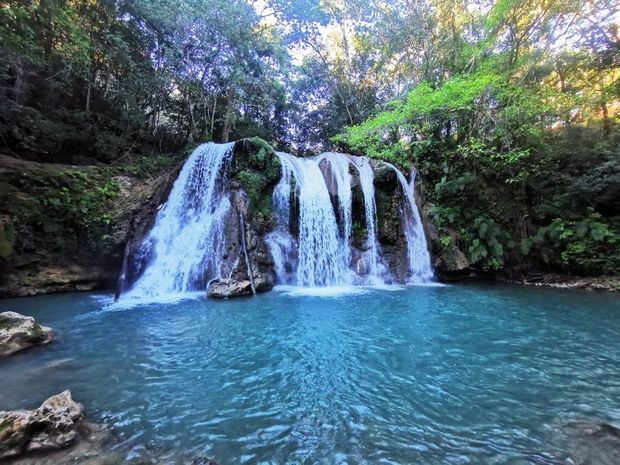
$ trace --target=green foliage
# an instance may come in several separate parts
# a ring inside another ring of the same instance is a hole
[[[246,170],[242,170],[236,174],[236,178],[242,185],[244,190],[248,195],[250,202],[249,206],[251,211],[256,214],[260,215],[265,218],[270,218],[272,212],[271,197],[268,187],[269,182],[266,177],[254,171]]]
[[[112,222],[111,203],[120,193],[120,187],[116,181],[108,178],[107,173],[94,172],[90,173],[83,170],[70,169],[58,172],[38,171],[25,171],[14,181],[20,191],[28,193],[28,197],[21,202],[15,216],[18,223],[31,225],[42,234],[51,235],[59,235],[71,230],[78,237],[88,238],[89,246],[96,250],[105,246],[105,240]]]
[[[258,134],[268,138],[282,138],[287,92],[274,76],[286,65],[286,57],[280,49],[280,37],[262,25],[254,9],[243,0],[203,0],[120,2],[97,0],[62,1],[58,0],[27,0],[22,2],[4,2],[0,8],[0,141],[5,150],[46,161],[81,162],[93,159],[107,163],[123,158],[130,152],[152,151],[161,152],[176,150],[186,143],[204,140],[229,140]]]
[[[462,238],[469,244],[467,249],[470,262],[474,264],[481,263],[484,270],[500,269],[504,262],[505,249],[513,246],[510,235],[499,225],[492,219],[486,216],[479,216],[474,221],[471,227],[464,231]]]
[[[271,219],[272,213],[272,205],[271,196],[273,187],[280,178],[280,166],[278,158],[274,154],[274,149],[265,141],[255,136],[246,144],[241,147],[242,152],[235,154],[235,172],[234,177],[240,182],[250,201],[249,206],[250,210],[253,214],[258,215],[263,219]]]
[[[582,273],[594,274],[617,273],[620,269],[620,235],[616,224],[615,228],[604,222],[600,214],[591,212],[588,216],[577,221],[570,221],[560,218],[556,218],[547,226],[540,228],[535,236],[527,239],[522,243],[522,253],[527,254],[538,253],[545,262],[566,270],[578,271]]]
[[[150,177],[172,166],[180,161],[180,157],[167,154],[160,154],[162,155],[141,156],[133,160],[129,163],[119,167],[120,171],[141,179]]]

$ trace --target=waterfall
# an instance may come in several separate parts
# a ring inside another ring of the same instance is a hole
[[[223,174],[224,166],[231,156],[234,143],[224,144],[207,143],[196,148],[187,160],[174,184],[167,201],[158,213],[154,226],[140,247],[151,252],[151,258],[144,273],[127,294],[132,297],[141,297],[154,296],[162,294],[206,289],[208,281],[219,276],[224,246],[223,223],[231,207],[229,198],[222,193],[225,182]]]
[[[291,171],[285,168],[281,155],[278,155],[282,165],[281,177],[273,192],[272,199],[273,209],[276,222],[276,228],[266,236],[266,242],[272,256],[277,279],[280,284],[293,284],[295,280],[296,269],[295,265],[297,260],[295,254],[297,250],[297,243],[290,233],[290,221],[291,209],[290,200],[292,192],[292,186],[294,182]]]
[[[327,181],[334,184],[335,189],[332,189],[337,196],[339,217],[342,227],[341,238],[341,242],[343,250],[346,254],[346,259],[347,267],[350,262],[351,256],[351,250],[350,245],[352,229],[352,191],[351,186],[352,182],[352,178],[349,170],[351,162],[347,156],[343,154],[332,152],[327,152],[315,157],[320,166],[324,160],[328,165],[331,178]]]
[[[409,280],[412,283],[422,283],[432,281],[434,277],[430,257],[422,223],[418,209],[414,198],[415,186],[415,173],[412,173],[411,185],[408,183],[405,177],[400,170],[390,163],[385,162],[383,163],[395,171],[406,201],[406,209],[407,211],[403,212],[408,256],[410,277]]]
[[[351,284],[351,273],[348,267],[349,247],[343,247],[328,189],[317,159],[299,158],[285,153],[277,152],[282,166],[282,179],[274,195],[275,209],[281,211],[290,210],[290,196],[285,194],[290,192],[294,180],[299,207],[299,227],[297,268],[295,274],[295,284],[308,287]]]
[[[384,284],[387,272],[387,268],[383,262],[377,236],[377,224],[375,194],[374,183],[374,173],[370,161],[367,157],[354,157],[355,164],[359,172],[361,189],[364,197],[365,213],[365,219],[367,235],[367,245],[368,249],[364,257],[368,267],[369,284]]]
[[[227,174],[235,165],[230,162],[234,143],[219,144],[208,143],[200,146],[191,154],[174,183],[168,199],[157,213],[154,226],[135,253],[147,263],[144,271],[125,296],[139,298],[203,290],[213,281],[227,274],[230,278],[240,262],[237,256],[232,269],[230,264],[235,258],[227,248],[226,237],[230,237],[230,227],[238,221],[241,237],[241,251],[254,292],[253,274],[273,272],[260,269],[271,265],[255,265],[250,259],[250,252],[261,246],[261,240],[269,248],[278,283],[309,287],[353,285],[378,285],[393,281],[379,241],[373,166],[368,158],[329,152],[307,159],[280,152],[274,153],[281,165],[281,177],[273,191],[272,198],[275,227],[256,241],[246,244],[246,232],[256,229],[255,218],[238,211],[238,219],[231,203],[231,192],[237,192],[240,183],[228,183]],[[414,197],[414,178],[409,185],[404,175],[393,165],[386,163],[396,173],[402,194],[402,222],[406,241],[408,262],[408,280],[414,283],[432,280],[433,274],[421,221]],[[353,239],[353,220],[363,218],[366,226],[366,242],[361,246]],[[364,204],[363,212],[352,211],[354,187],[360,189]],[[392,265],[396,252],[390,244],[385,255]]]

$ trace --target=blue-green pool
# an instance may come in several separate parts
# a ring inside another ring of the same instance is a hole
[[[620,423],[620,299],[615,295],[496,285],[455,285],[371,290],[328,297],[300,295],[285,289],[243,300],[211,301],[202,298],[130,307],[109,306],[111,295],[69,294],[0,301],[0,311],[12,310],[31,315],[58,332],[58,341],[0,361],[0,410],[38,406],[43,399],[67,388],[85,405],[90,419],[113,426],[128,449],[145,446],[168,452],[176,450],[210,456],[223,464],[259,463],[340,464],[566,464],[566,453],[556,440],[558,428],[572,418]]]

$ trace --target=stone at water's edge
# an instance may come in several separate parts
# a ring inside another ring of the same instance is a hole
[[[4,411],[0,412],[0,459],[11,458],[30,453],[57,450],[71,445],[79,436],[79,428],[84,418],[82,405],[72,400],[70,391],[68,390],[49,398],[38,408],[34,410]]]
[[[458,246],[459,242],[459,235],[454,229],[446,228],[443,232],[444,237],[449,236],[450,240],[449,244],[441,243],[439,239],[438,228],[434,223],[433,218],[430,212],[434,205],[429,202],[423,203],[418,197],[417,199],[426,234],[429,241],[431,254],[433,258],[433,266],[437,276],[440,281],[458,281],[467,278],[471,273],[471,265],[465,253]]]
[[[0,313],[0,356],[9,355],[32,346],[46,344],[53,340],[53,332],[51,328],[42,326],[35,322],[34,318],[9,311]]]
[[[214,281],[211,283],[207,291],[207,296],[211,298],[224,298],[250,296],[253,294],[252,287],[252,283],[247,279],[241,279],[239,280],[230,278],[232,279],[222,279]],[[274,284],[273,279],[268,275],[258,275],[254,280],[255,290],[257,293],[264,292],[271,290]]]
[[[207,296],[211,298],[225,298],[234,297],[249,296],[253,294],[250,280],[244,280],[224,279],[211,283],[207,292]]]
[[[33,410],[0,411],[0,463],[7,461],[15,465],[72,465],[78,463],[84,465],[96,465],[125,463],[128,450],[116,446],[118,439],[114,432],[103,425],[89,423],[85,418],[83,406],[73,400],[70,391],[66,390],[45,400],[41,406]],[[143,465],[160,465],[164,463],[179,465],[218,465],[215,461],[208,458],[181,454],[177,457],[161,458],[145,448],[143,453],[130,463],[139,463]]]

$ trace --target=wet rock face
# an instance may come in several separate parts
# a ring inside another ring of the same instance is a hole
[[[387,263],[394,278],[398,282],[405,282],[408,276],[408,268],[407,245],[403,219],[404,199],[399,190],[400,188],[396,174],[392,169],[378,163],[375,167],[375,198],[377,210],[378,239],[382,249],[384,258]]]
[[[457,280],[468,276],[470,272],[470,265],[469,261],[463,252],[452,242],[448,246],[442,247],[435,253],[434,267],[438,276],[445,281]]]
[[[224,230],[226,249],[222,270],[227,279],[221,279],[212,283],[207,291],[207,296],[214,298],[225,298],[252,295],[252,283],[256,292],[264,292],[272,289],[275,282],[275,273],[273,260],[264,239],[264,235],[259,233],[261,219],[257,219],[250,210],[250,200],[243,190],[232,191],[232,213],[227,217]]]
[[[429,244],[433,262],[433,267],[438,278],[442,281],[457,281],[469,277],[471,270],[471,265],[466,255],[459,247],[459,235],[454,229],[444,228],[444,238],[449,238],[449,243],[442,242],[437,231],[437,228],[433,222],[430,213],[433,204],[429,202],[424,203],[418,201],[420,212]]]
[[[53,333],[51,328],[42,326],[35,322],[34,318],[14,312],[4,312],[0,314],[0,356],[8,355],[33,346],[47,344],[53,339]]]
[[[225,220],[224,235],[226,247],[222,274],[229,277],[211,283],[207,292],[207,297],[224,298],[252,295],[252,283],[256,292],[264,292],[272,289],[275,283],[275,272],[273,260],[264,239],[265,235],[274,227],[274,223],[271,206],[271,198],[274,188],[280,177],[280,163],[270,147],[255,139],[245,139],[235,144],[229,175],[228,189],[232,206],[231,214]]]
[[[26,296],[62,292],[89,291],[100,288],[106,283],[110,283],[114,276],[105,264],[100,265],[90,264],[79,264],[72,262],[68,262],[66,257],[59,258],[57,262],[51,263],[36,260],[28,261],[14,273],[12,272],[4,277],[0,286],[0,295],[10,297]]]
[[[222,299],[233,297],[249,296],[253,295],[252,287],[252,283],[248,280],[221,279],[223,280],[214,281],[209,287],[207,294],[208,297]]]
[[[12,458],[31,453],[52,451],[70,446],[80,436],[79,429],[84,417],[82,405],[72,400],[70,391],[65,391],[47,399],[39,408],[34,410],[4,411],[0,412],[0,459]]]

